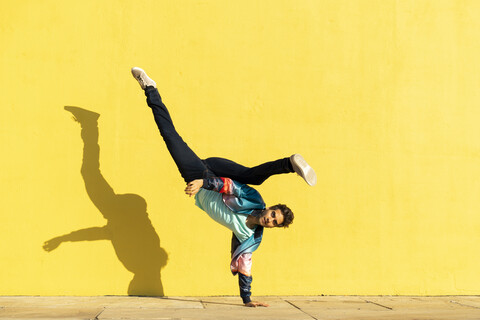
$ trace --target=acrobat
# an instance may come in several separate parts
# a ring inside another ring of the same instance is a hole
[[[135,67],[130,71],[145,92],[148,106],[152,109],[155,121],[168,149],[182,176],[187,185],[185,193],[190,196],[195,196],[195,204],[204,211],[214,220],[232,231],[231,261],[230,266],[232,273],[239,276],[240,295],[245,306],[252,307],[262,306],[267,307],[265,303],[251,301],[251,289],[252,277],[251,273],[252,259],[252,254],[259,246],[261,242],[264,228],[288,227],[293,221],[294,217],[293,213],[285,204],[279,204],[267,207],[258,191],[248,185],[259,185],[272,175],[297,172],[310,186],[316,185],[316,173],[299,154],[269,162],[253,167],[246,167],[227,159],[214,157],[203,160],[198,157],[183,140],[176,130],[168,111],[161,98],[155,82],[140,68]]]

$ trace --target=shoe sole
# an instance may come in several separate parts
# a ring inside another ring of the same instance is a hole
[[[296,154],[292,156],[292,164],[294,168],[295,172],[301,176],[307,183],[308,185],[313,186],[316,184],[317,179],[315,171],[311,168],[301,155],[297,154]]]

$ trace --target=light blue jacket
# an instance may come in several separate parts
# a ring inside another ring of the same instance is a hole
[[[252,215],[264,210],[266,206],[259,192],[247,185],[240,183],[229,178],[217,177],[204,179],[202,188],[218,192],[222,194],[222,199],[226,206],[235,213]],[[233,275],[239,274],[239,280],[240,294],[244,303],[250,302],[252,277],[251,274],[251,258],[252,254],[259,246],[262,240],[263,230],[263,226],[257,226],[253,235],[242,243],[240,243],[233,234],[232,243],[232,257],[230,267]]]

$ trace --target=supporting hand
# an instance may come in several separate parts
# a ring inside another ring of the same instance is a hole
[[[252,301],[245,304],[246,307],[259,307],[257,306],[265,307],[269,307],[269,305],[265,303],[261,302],[256,302]]]
[[[203,185],[203,179],[196,179],[198,180],[194,180],[188,183],[186,189],[185,188],[185,193],[191,197],[197,193]]]

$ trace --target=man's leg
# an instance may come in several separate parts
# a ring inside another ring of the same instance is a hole
[[[145,91],[148,106],[152,109],[155,121],[169,151],[183,178],[187,183],[196,179],[201,179],[209,175],[209,171],[198,156],[193,152],[176,131],[171,118],[167,109],[162,101],[155,82],[149,78],[143,70],[139,68],[133,68],[131,72]]]
[[[245,184],[259,185],[261,184],[272,175],[296,172],[300,176],[311,186],[316,185],[316,175],[314,171],[303,158],[300,154],[295,154],[289,157],[264,163],[254,167],[246,167],[227,159],[219,158],[209,158],[203,161],[210,171],[212,171],[216,176],[227,177]]]
[[[268,178],[273,175],[295,172],[291,163],[290,158],[286,158],[264,163],[254,167],[246,167],[227,159],[214,157],[203,160],[203,161],[208,168],[217,176],[230,178],[244,184],[260,185]]]
[[[201,179],[208,176],[208,170],[201,160],[190,148],[176,131],[168,111],[166,107],[163,103],[157,89],[150,86],[145,88],[145,94],[147,98],[147,104],[152,109],[155,121],[170,153],[178,168],[183,178],[187,183],[196,179]]]

